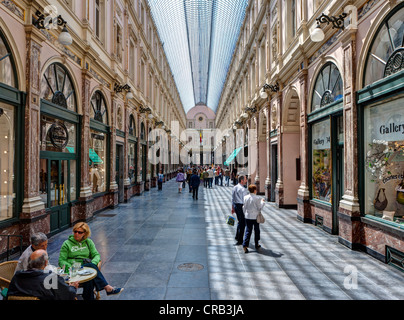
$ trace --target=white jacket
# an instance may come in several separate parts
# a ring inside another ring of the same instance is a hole
[[[254,220],[257,219],[258,214],[262,209],[265,204],[262,198],[261,198],[254,194],[249,194],[244,197],[244,200],[243,211],[246,219]]]

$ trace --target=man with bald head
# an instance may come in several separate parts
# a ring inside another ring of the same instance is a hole
[[[12,279],[9,287],[7,296],[33,296],[38,298],[41,300],[74,300],[76,297],[76,291],[78,287],[78,283],[77,282],[70,285],[66,284],[63,278],[54,273],[48,271],[44,271],[46,266],[48,265],[48,255],[46,251],[42,249],[37,249],[30,256],[27,270],[17,271]]]

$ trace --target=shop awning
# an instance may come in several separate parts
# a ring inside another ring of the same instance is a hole
[[[232,153],[224,163],[224,165],[228,166],[234,159],[237,155],[243,148],[244,147],[240,147],[240,148],[235,149]]]
[[[90,161],[94,164],[100,164],[104,162],[102,160],[94,150],[90,148],[89,151],[89,155]]]

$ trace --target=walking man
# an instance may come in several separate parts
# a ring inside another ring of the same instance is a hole
[[[242,245],[244,236],[246,221],[245,223],[244,211],[243,213],[244,196],[248,195],[248,190],[244,187],[247,183],[247,179],[244,175],[240,175],[238,179],[239,183],[233,187],[232,196],[232,213],[235,212],[237,217],[238,222],[236,231],[236,235],[235,237],[236,241],[235,245]]]
[[[200,183],[200,178],[195,168],[193,171],[193,174],[190,179],[190,186],[192,189],[193,195],[193,199],[199,200],[198,199],[198,191]]]

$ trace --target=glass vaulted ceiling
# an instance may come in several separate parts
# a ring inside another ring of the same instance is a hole
[[[148,0],[152,16],[155,23],[176,83],[186,113],[198,103],[203,103],[216,112],[220,97],[234,50],[244,18],[248,0]]]

